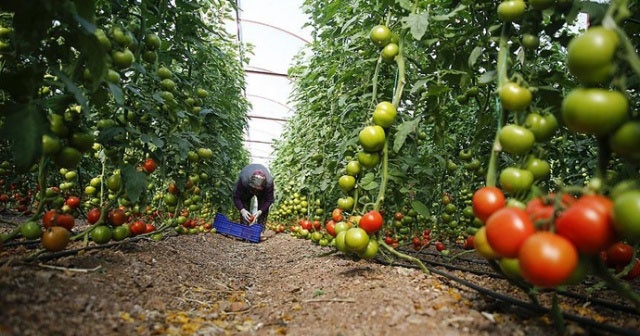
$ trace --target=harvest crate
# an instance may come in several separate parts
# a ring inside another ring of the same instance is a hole
[[[240,223],[236,223],[231,221],[224,215],[218,212],[214,220],[213,226],[218,233],[230,235],[239,238],[247,240],[251,242],[260,242],[260,235],[263,229],[263,225],[261,224],[245,225]]]

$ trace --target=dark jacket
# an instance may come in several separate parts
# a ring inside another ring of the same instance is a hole
[[[244,208],[248,210],[249,204],[252,196],[254,195],[248,185],[250,179],[254,171],[258,169],[263,171],[266,176],[266,186],[255,194],[258,200],[258,209],[262,211],[263,214],[267,214],[271,205],[274,201],[274,186],[273,179],[268,169],[264,166],[260,164],[251,164],[244,167],[241,171],[233,191],[233,198],[235,206],[240,210]]]

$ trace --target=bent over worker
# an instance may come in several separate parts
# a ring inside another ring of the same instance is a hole
[[[260,164],[249,164],[242,169],[233,191],[233,200],[240,213],[243,223],[248,224],[252,224],[257,223],[262,224],[266,224],[270,207],[274,201],[274,184],[273,179],[268,169],[264,166]],[[258,210],[254,213],[249,212],[251,199],[255,195],[258,202]]]

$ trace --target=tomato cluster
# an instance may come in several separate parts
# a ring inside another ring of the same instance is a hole
[[[566,194],[557,194],[553,193],[529,200],[524,208],[505,206],[504,195],[499,188],[492,187],[484,187],[477,190],[473,199],[474,213],[486,223],[474,236],[475,247],[479,254],[488,259],[516,259],[520,277],[534,285],[544,287],[553,287],[565,284],[570,280],[575,281],[575,272],[584,273],[580,264],[582,259],[600,255],[612,247],[621,244],[621,240],[638,241],[638,237],[632,235],[640,226],[638,220],[624,216],[638,210],[624,201],[620,206],[620,195],[613,201],[606,196],[595,194],[587,194],[576,197]],[[619,271],[625,265],[631,263],[631,257],[623,258],[613,257],[608,264]],[[616,215],[616,203],[620,208],[620,214]],[[635,277],[630,270],[627,278]],[[640,206],[640,198],[634,199]],[[620,263],[612,260],[622,260]]]

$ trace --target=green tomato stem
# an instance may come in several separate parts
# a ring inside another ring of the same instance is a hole
[[[390,253],[400,259],[406,260],[411,262],[415,264],[426,274],[432,274],[420,259],[416,258],[400,252],[396,250],[390,246],[385,243],[383,239],[378,239],[379,246],[381,246]]]

